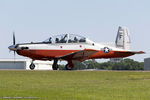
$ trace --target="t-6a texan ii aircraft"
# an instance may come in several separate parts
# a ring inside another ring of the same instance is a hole
[[[72,34],[66,34],[58,35],[50,37],[46,40],[42,42],[32,43],[34,42],[28,43],[15,44],[15,37],[13,34],[13,45],[9,46],[8,48],[13,51],[18,53],[17,54],[19,55],[31,58],[32,59],[32,62],[29,67],[32,71],[35,67],[34,63],[33,61],[36,60],[50,60],[48,61],[54,60],[54,62],[52,66],[53,70],[57,70],[58,69],[58,65],[57,64],[58,60],[64,60],[68,62],[65,67],[67,71],[68,70],[74,68],[73,61],[84,61],[88,59],[92,59],[111,58],[121,58],[131,56],[135,54],[141,54],[145,52],[141,51],[131,51],[130,48],[130,39],[128,29],[125,27],[119,27],[116,39],[116,42],[112,45],[113,44],[103,43],[97,43],[92,41],[87,38],[78,35]]]

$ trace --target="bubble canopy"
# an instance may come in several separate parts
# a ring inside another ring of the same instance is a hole
[[[44,41],[42,42],[47,43],[82,43],[86,42],[86,38],[82,36],[73,34],[61,34],[63,35],[58,35],[50,37]]]

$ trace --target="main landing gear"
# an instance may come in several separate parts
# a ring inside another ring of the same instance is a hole
[[[66,70],[72,70],[73,68],[68,65],[70,64],[66,64],[65,67]]]
[[[68,62],[69,63],[65,65],[65,69],[68,70],[72,70],[74,66],[74,65],[70,59]]]
[[[33,69],[34,71],[35,65],[33,62],[35,60],[32,60],[31,65],[30,63],[29,67],[32,71]]]
[[[68,70],[72,70],[74,66],[72,62],[73,61],[68,61],[68,64],[65,65],[65,69]],[[57,62],[58,64],[58,59],[54,59],[54,64],[53,62],[52,69],[54,70],[58,70],[59,68]],[[31,63],[29,66],[30,69],[33,70],[35,69],[35,64],[33,63],[34,61],[33,59]]]
[[[58,59],[54,59],[54,64],[53,62],[52,69],[54,70],[58,70],[58,63],[57,65]]]
[[[72,70],[74,66],[72,62],[73,61],[68,61],[68,64],[65,65],[65,69],[68,70]],[[53,62],[52,69],[54,70],[58,70],[59,68],[57,63],[58,61],[58,59],[54,59],[54,64]]]

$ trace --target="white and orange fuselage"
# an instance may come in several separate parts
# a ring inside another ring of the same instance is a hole
[[[28,57],[35,60],[53,60],[53,59],[57,58],[70,54],[80,51],[88,49],[89,50],[93,50],[98,51],[88,57],[87,59],[94,59],[107,58],[111,58],[126,57],[136,54],[129,51],[117,48],[105,46],[106,45],[97,44],[93,42],[93,43],[65,43],[50,44],[46,43],[46,44],[41,43],[33,44],[35,43],[27,44],[21,44],[17,47],[19,48],[24,47],[28,47],[28,49],[21,50],[17,50],[17,53],[20,55]],[[109,49],[109,51],[105,52],[105,48]]]

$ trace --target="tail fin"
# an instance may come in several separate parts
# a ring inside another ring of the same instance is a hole
[[[121,48],[127,50],[131,50],[131,44],[129,32],[127,27],[123,27],[119,26],[117,35],[115,43],[117,48]]]

